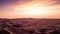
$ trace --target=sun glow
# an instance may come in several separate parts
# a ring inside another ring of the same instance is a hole
[[[29,6],[22,8],[18,8],[17,11],[21,10],[22,12],[23,10],[24,15],[32,15],[30,16],[34,15],[33,16],[44,14],[47,14],[49,12],[46,12],[50,9],[48,7],[44,7],[40,6],[41,7],[37,6]]]
[[[46,6],[48,5],[45,6],[44,2],[42,2],[40,3],[39,1],[35,2],[37,1],[33,1],[26,4],[20,5],[19,5],[13,9],[15,9],[15,11],[16,11],[20,13],[20,14],[28,17],[33,16],[31,17],[35,16],[39,16],[44,15],[42,16],[49,15],[54,12],[51,12],[50,8],[51,9],[55,8],[52,6]],[[47,2],[47,1],[46,0],[46,2]]]

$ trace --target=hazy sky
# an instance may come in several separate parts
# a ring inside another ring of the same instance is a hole
[[[0,0],[0,18],[60,18],[60,0]]]

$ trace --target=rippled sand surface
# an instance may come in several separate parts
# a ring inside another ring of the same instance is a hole
[[[18,19],[0,19],[0,33],[2,33],[3,32],[3,34],[7,33],[6,34],[9,34],[10,33],[10,34],[60,34],[60,19],[34,19],[34,18],[18,18]],[[8,33],[8,32],[10,32]],[[5,30],[5,31],[4,30]],[[4,31],[4,32],[3,31]]]

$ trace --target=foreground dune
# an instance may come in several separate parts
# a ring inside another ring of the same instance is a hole
[[[40,19],[28,18],[19,18],[17,19],[0,19],[0,34],[60,34],[60,19]]]

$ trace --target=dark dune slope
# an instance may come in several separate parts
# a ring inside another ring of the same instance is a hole
[[[0,19],[0,34],[3,34],[1,33],[6,34],[60,34],[60,19],[40,19],[28,18],[21,18],[17,19]]]

